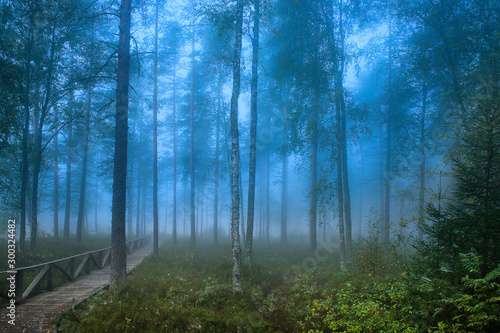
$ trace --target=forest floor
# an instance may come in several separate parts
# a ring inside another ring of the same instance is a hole
[[[66,313],[58,323],[58,332],[134,332],[313,332],[361,332],[365,333],[396,332],[414,333],[443,332],[500,332],[500,266],[484,276],[470,273],[462,276],[452,272],[438,274],[429,271],[429,264],[416,259],[414,251],[405,243],[386,245],[369,238],[356,240],[348,271],[340,271],[338,243],[318,239],[318,251],[312,256],[306,239],[290,241],[286,247],[273,242],[269,247],[264,243],[254,242],[253,266],[242,265],[242,292],[233,295],[231,287],[232,269],[230,242],[226,240],[216,247],[210,242],[198,241],[196,249],[191,248],[189,240],[181,241],[175,246],[165,239],[157,257],[150,255],[129,275],[125,286],[111,290],[104,290],[91,297],[77,308]],[[469,267],[471,258],[463,262]]]
[[[312,257],[306,241],[285,247],[273,246],[269,247],[257,242],[254,247],[254,261],[251,267],[243,265],[243,291],[235,296],[231,291],[232,262],[229,243],[216,246],[206,243],[199,243],[195,249],[190,248],[189,242],[182,242],[176,247],[165,241],[157,258],[150,256],[129,276],[125,287],[112,291],[104,291],[94,296],[77,309],[67,313],[59,323],[59,330],[66,332],[184,332],[188,331],[211,332],[299,332],[304,328],[301,322],[308,314],[308,305],[314,294],[320,294],[322,290],[341,284],[343,279],[338,270],[338,254],[330,249]]]

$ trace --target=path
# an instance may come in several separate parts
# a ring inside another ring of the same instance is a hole
[[[16,306],[16,315],[15,326],[8,324],[7,309],[0,309],[0,332],[11,332],[42,333],[52,332],[52,322],[66,311],[80,304],[92,295],[96,293],[109,285],[110,271],[110,264],[104,268],[95,270],[90,273],[79,278],[75,281],[63,285],[50,292],[44,292],[27,300],[20,305]],[[152,242],[150,242],[143,248],[138,250],[127,257],[127,274],[142,262],[142,260],[152,251]]]

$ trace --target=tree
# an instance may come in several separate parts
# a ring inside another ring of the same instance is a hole
[[[81,180],[80,185],[80,193],[79,202],[77,223],[76,234],[76,238],[78,242],[82,242],[83,226],[83,222],[85,210],[85,197],[87,185],[88,156],[89,148],[90,122],[90,115],[92,104],[92,85],[89,81],[87,89],[87,101],[85,111],[85,117],[83,145],[82,168]]]
[[[68,240],[70,236],[70,228],[71,206],[71,186],[72,154],[72,149],[73,141],[72,143],[73,123],[71,109],[72,105],[70,104],[68,108],[68,114],[67,116],[69,119],[67,126],[66,141],[66,182],[65,205],[65,211],[63,231],[63,237]],[[70,103],[74,101],[71,95]]]
[[[125,231],[126,215],[126,190],[127,156],[128,116],[128,92],[130,65],[130,34],[131,12],[131,0],[122,0],[120,10],[119,42],[118,51],[118,65],[117,88],[116,111],[115,143],[114,162],[113,188],[112,211],[112,218],[111,222],[112,228],[111,265],[111,276],[110,283],[112,287],[126,283],[126,235]]]
[[[233,266],[232,281],[232,288],[235,293],[241,291],[241,259],[240,236],[239,230],[240,210],[239,204],[240,200],[239,193],[239,178],[240,174],[239,155],[239,142],[238,119],[238,101],[240,90],[240,68],[242,41],[243,9],[243,0],[237,0],[235,31],[235,42],[233,62],[233,86],[230,111],[231,135],[231,227],[231,241]]]
[[[249,174],[248,205],[248,210],[247,227],[245,252],[247,265],[251,265],[252,259],[252,250],[255,204],[255,192],[256,162],[257,121],[258,70],[259,54],[259,32],[260,10],[260,0],[254,0],[253,27],[253,31],[252,46],[253,50],[252,61],[251,97],[251,113],[250,136],[250,151]]]
[[[31,235],[30,252],[34,255],[36,248],[36,244],[38,229],[38,208],[39,184],[43,150],[42,147],[42,131],[51,106],[52,93],[55,67],[56,39],[56,32],[58,21],[59,9],[57,5],[51,18],[52,22],[51,31],[49,57],[46,78],[44,98],[42,102],[39,117],[35,120],[34,139],[35,146],[34,157],[33,177],[32,184],[32,196],[31,200],[32,204],[31,219]]]
[[[191,51],[191,69],[190,78],[191,80],[190,85],[191,89],[190,100],[190,174],[191,178],[190,195],[190,203],[191,235],[191,246],[194,248],[196,245],[196,241],[195,206],[195,125],[195,117],[194,94],[195,56],[195,27],[193,22],[192,30]]]
[[[155,21],[154,53],[154,75],[153,110],[153,186],[153,223],[154,227],[153,236],[153,253],[156,257],[159,251],[158,234],[159,233],[158,226],[158,146],[157,139],[158,135],[157,131],[158,123],[157,117],[158,113],[158,24],[159,4],[159,0],[156,0]]]

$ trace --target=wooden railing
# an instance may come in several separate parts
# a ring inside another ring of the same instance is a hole
[[[54,275],[55,271],[59,271],[65,281],[73,281],[79,277],[84,271],[87,274],[94,269],[101,269],[105,266],[110,263],[111,246],[103,249],[87,252],[64,258],[35,265],[15,269],[7,271],[0,272],[0,278],[6,278],[15,274],[15,301],[19,304],[23,302],[38,290],[43,281],[46,280],[46,290],[51,292],[54,288]],[[133,240],[127,241],[126,243],[127,255],[145,246],[151,240],[152,236],[148,235]],[[24,289],[24,284],[28,273],[41,269],[28,286]],[[4,299],[9,300],[8,293],[0,293],[1,298],[0,301]]]

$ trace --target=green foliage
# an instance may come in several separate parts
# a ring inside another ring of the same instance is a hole
[[[295,252],[281,253],[281,256],[264,253],[256,247],[256,260],[251,268],[244,267],[243,292],[234,296],[231,287],[231,272],[230,251],[227,246],[215,248],[200,244],[196,250],[191,249],[188,243],[177,247],[170,246],[162,247],[158,258],[148,257],[129,277],[126,286],[119,290],[102,293],[84,304],[82,308],[67,314],[60,322],[60,329],[65,332],[183,332],[192,330],[202,332],[292,332],[298,330],[297,323],[299,310],[305,308],[305,299],[295,297],[295,293],[300,294],[302,289],[294,289],[294,294],[288,294],[288,284],[283,283],[283,273],[307,252],[306,248],[302,249],[297,257]]]
[[[321,299],[313,299],[308,306],[309,313],[306,318],[306,322],[302,324],[302,329],[314,332],[416,332],[416,326],[404,320],[405,316],[413,313],[413,308],[405,302],[405,286],[393,278],[387,278],[381,282],[372,279],[366,282],[346,280],[343,288],[337,290],[324,292]]]

